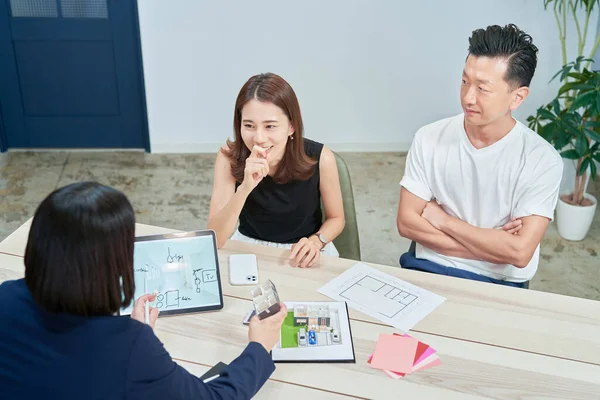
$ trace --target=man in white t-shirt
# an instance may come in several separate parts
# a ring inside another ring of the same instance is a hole
[[[400,259],[401,267],[520,287],[535,275],[539,259],[539,245],[553,216],[558,197],[563,165],[560,155],[548,142],[512,117],[512,112],[517,109],[529,94],[529,86],[537,64],[537,49],[532,43],[531,37],[513,25],[475,30],[470,40],[469,52],[462,75],[461,96],[462,114],[426,125],[417,132],[408,154],[405,173],[400,183],[401,189],[397,220],[400,235],[417,242],[415,251],[404,254]]]

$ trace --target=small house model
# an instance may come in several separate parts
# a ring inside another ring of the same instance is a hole
[[[309,321],[307,310],[307,306],[305,305],[296,305],[294,308],[294,325],[297,326],[304,325],[308,325]]]

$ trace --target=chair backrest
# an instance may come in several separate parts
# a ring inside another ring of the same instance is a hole
[[[334,152],[338,170],[339,178],[343,201],[345,220],[345,227],[341,234],[333,241],[340,255],[340,257],[360,261],[360,243],[358,230],[351,179],[346,163],[338,154]],[[322,201],[321,206],[323,213],[323,219],[325,219],[325,212]]]

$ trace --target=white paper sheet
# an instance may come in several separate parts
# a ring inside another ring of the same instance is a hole
[[[357,263],[351,268],[330,281],[317,291],[335,300],[347,302],[348,306],[371,316],[402,331],[407,332],[446,300],[445,298],[390,275],[379,271],[362,263]]]

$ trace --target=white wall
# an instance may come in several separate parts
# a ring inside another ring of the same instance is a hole
[[[557,30],[552,10],[543,11],[543,0],[467,0],[447,1],[305,0],[297,2],[232,0],[223,2],[191,0],[138,0],[151,145],[153,152],[214,152],[232,133],[233,107],[237,93],[245,81],[254,74],[268,71],[280,74],[293,86],[300,100],[307,137],[324,142],[337,151],[407,150],[415,132],[422,125],[460,112],[459,85],[471,30],[493,24],[515,23],[531,35],[540,50],[538,68],[531,87],[533,92],[515,116],[524,121],[537,107],[554,97],[557,86],[547,82],[562,64]],[[571,45],[575,44],[576,34],[571,29]],[[594,14],[591,35],[596,34]]]

